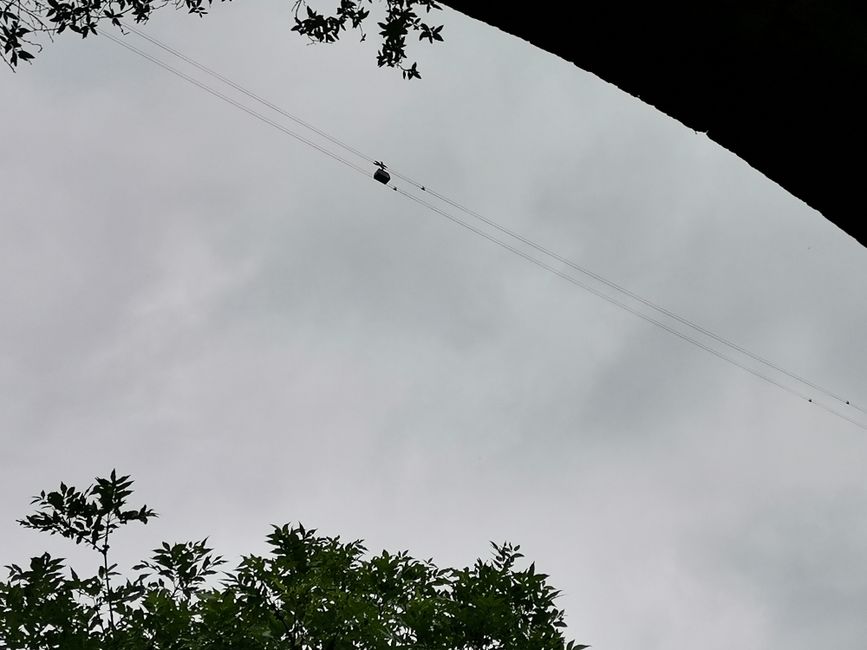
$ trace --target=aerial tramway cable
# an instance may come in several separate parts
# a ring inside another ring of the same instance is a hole
[[[248,90],[239,84],[152,37],[128,25],[124,28],[231,87],[246,96],[289,119],[377,168],[372,177],[368,170],[309,139],[143,51],[107,34],[108,39],[199,88],[360,173],[388,185],[391,174],[421,191],[459,210],[548,257],[601,283],[631,299],[769,368],[778,372],[849,408],[863,412],[867,411],[821,386],[785,369],[713,332],[655,303],[521,235],[402,174],[372,158],[344,142]],[[392,185],[394,191],[538,266],[729,363],[821,408],[867,431],[867,425],[817,400],[801,391],[786,385],[691,336],[580,280],[445,211],[420,197]]]

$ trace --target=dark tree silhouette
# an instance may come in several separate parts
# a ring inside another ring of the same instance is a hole
[[[0,647],[9,650],[375,650],[581,650],[590,646],[564,640],[564,612],[553,605],[559,593],[547,583],[547,575],[536,572],[534,563],[519,571],[520,546],[494,544],[494,558],[462,569],[439,568],[430,560],[416,560],[405,552],[370,555],[360,541],[344,542],[299,525],[274,526],[267,538],[270,554],[244,556],[235,570],[216,573],[226,563],[203,541],[160,545],[148,559],[133,566],[125,577],[109,559],[116,532],[133,521],[145,524],[157,514],[147,506],[129,507],[133,480],[113,472],[82,491],[61,482],[60,489],[33,497],[38,511],[19,522],[22,526],[62,537],[92,549],[99,559],[97,573],[87,577],[47,553],[33,557],[26,568],[10,563],[6,581],[0,580]]]
[[[170,6],[200,16],[204,16],[214,0],[0,0],[0,56],[13,69],[23,61],[32,61],[43,45],[39,37],[51,39],[67,30],[83,37],[97,34],[106,24],[122,30],[122,20],[145,23],[155,10]],[[405,79],[421,78],[416,63],[406,64],[407,37],[417,34],[420,41],[442,41],[442,26],[428,24],[421,16],[442,8],[435,0],[386,0],[383,20],[377,23],[381,44],[377,57],[378,65],[400,69]],[[364,25],[370,15],[369,7],[373,0],[340,0],[334,13],[323,13],[310,6],[306,0],[295,0],[292,6],[294,25],[291,29],[314,42],[331,43],[339,39],[342,31],[355,30],[366,40]]]

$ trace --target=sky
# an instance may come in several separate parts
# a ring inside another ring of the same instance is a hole
[[[569,637],[598,649],[867,648],[867,431],[698,348],[522,259],[182,81],[103,38],[80,40],[65,33],[29,66],[0,76],[0,563],[19,562],[46,549],[72,556],[66,545],[16,526],[34,493],[64,481],[80,486],[115,469],[136,479],[138,499],[158,510],[161,518],[118,539],[118,560],[132,564],[163,540],[208,539],[227,558],[262,551],[270,524],[292,522],[449,565],[465,565],[489,554],[489,541],[513,541],[562,590]],[[164,10],[145,29],[153,35],[392,168],[646,298],[856,403],[867,403],[867,250],[734,155],[612,85],[514,37],[446,10],[444,44],[411,47],[424,79],[411,82],[375,65],[375,39],[311,47],[290,30],[289,3],[219,4],[204,20]],[[864,423],[865,415],[800,386],[796,389]]]

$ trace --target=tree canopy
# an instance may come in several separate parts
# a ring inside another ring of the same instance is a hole
[[[158,515],[147,506],[129,506],[133,480],[114,471],[83,490],[61,483],[59,489],[32,498],[37,511],[18,522],[25,527],[66,538],[93,551],[99,560],[97,572],[88,576],[47,553],[32,557],[26,567],[10,563],[6,581],[0,580],[0,646],[9,650],[192,650],[379,650],[409,648],[424,650],[581,650],[590,646],[564,640],[564,612],[554,606],[559,592],[548,584],[548,576],[535,570],[535,563],[519,570],[520,546],[493,543],[493,558],[462,569],[437,567],[432,560],[416,560],[406,552],[370,554],[360,540],[345,542],[299,525],[273,526],[267,540],[269,555],[245,555],[234,570],[220,570],[226,563],[204,540],[160,545],[149,557],[122,574],[110,556],[119,529],[136,522],[144,524]]]
[[[68,30],[84,37],[97,34],[107,24],[123,30],[123,20],[145,23],[155,10],[168,6],[200,16],[205,15],[214,0],[0,0],[0,55],[13,70],[23,61],[32,61],[43,46],[42,37],[50,39]],[[421,16],[442,8],[435,0],[386,0],[385,14],[377,26],[381,43],[377,56],[378,65],[400,69],[405,79],[421,78],[416,62],[407,63],[407,37],[418,34],[418,41],[442,41],[442,26],[429,24]],[[369,6],[374,0],[341,0],[333,13],[323,13],[313,8],[304,0],[295,0],[292,6],[294,25],[291,29],[313,42],[332,43],[339,39],[342,31],[356,30],[363,41],[368,37],[363,27],[370,15]]]

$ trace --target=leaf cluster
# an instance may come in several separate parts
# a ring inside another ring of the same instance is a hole
[[[0,58],[14,70],[22,61],[31,62],[43,46],[38,38],[41,34],[50,40],[67,30],[85,38],[89,35],[96,35],[102,24],[107,22],[121,29],[123,18],[139,23],[147,22],[153,11],[169,5],[196,15],[204,15],[214,0],[0,0]]]
[[[155,10],[167,6],[203,17],[215,0],[0,0],[0,57],[13,71],[22,62],[31,62],[42,48],[39,36],[44,35],[50,40],[67,30],[84,38],[98,33],[106,22],[122,30],[124,18],[139,23],[147,22]],[[377,54],[377,65],[400,69],[405,79],[421,78],[416,62],[407,65],[407,39],[410,34],[418,34],[418,41],[442,41],[442,26],[428,24],[420,16],[442,8],[435,0],[386,0],[386,10],[384,20],[378,23],[381,46]],[[307,0],[294,0],[294,26],[290,29],[317,43],[333,43],[340,38],[341,32],[351,29],[360,32],[362,41],[367,38],[362,25],[371,16],[368,7],[374,0],[340,0],[333,13],[324,13],[310,6]]]
[[[548,584],[548,575],[537,572],[534,564],[519,570],[520,546],[493,543],[493,558],[462,569],[436,567],[432,559],[418,560],[405,551],[372,555],[360,540],[346,541],[298,525],[273,526],[267,537],[268,554],[243,556],[235,570],[217,572],[226,563],[203,541],[163,544],[122,578],[108,557],[111,537],[122,527],[133,522],[145,523],[156,514],[147,507],[128,508],[132,480],[113,472],[82,491],[62,483],[59,490],[40,494],[32,500],[38,511],[19,522],[26,527],[67,538],[92,549],[104,562],[93,576],[83,578],[62,559],[43,554],[32,558],[27,569],[15,564],[7,565],[7,580],[0,580],[0,647],[11,650],[98,649],[161,650],[383,650],[414,648],[421,650],[581,650],[587,646],[564,640],[564,613],[554,605],[559,592]]]
[[[405,79],[421,78],[416,62],[406,65],[407,37],[413,33],[419,33],[418,40],[428,40],[431,44],[435,41],[443,41],[441,34],[443,26],[433,26],[423,21],[419,13],[422,9],[426,15],[443,7],[433,0],[387,0],[386,14],[383,20],[377,23],[382,43],[376,57],[378,65],[400,69]],[[362,24],[371,14],[364,4],[371,4],[373,0],[341,0],[334,13],[327,15],[311,8],[306,0],[296,0],[294,5],[295,23],[291,30],[308,37],[312,42],[331,43],[339,39],[340,32],[350,28],[361,32],[361,40],[367,39]]]

